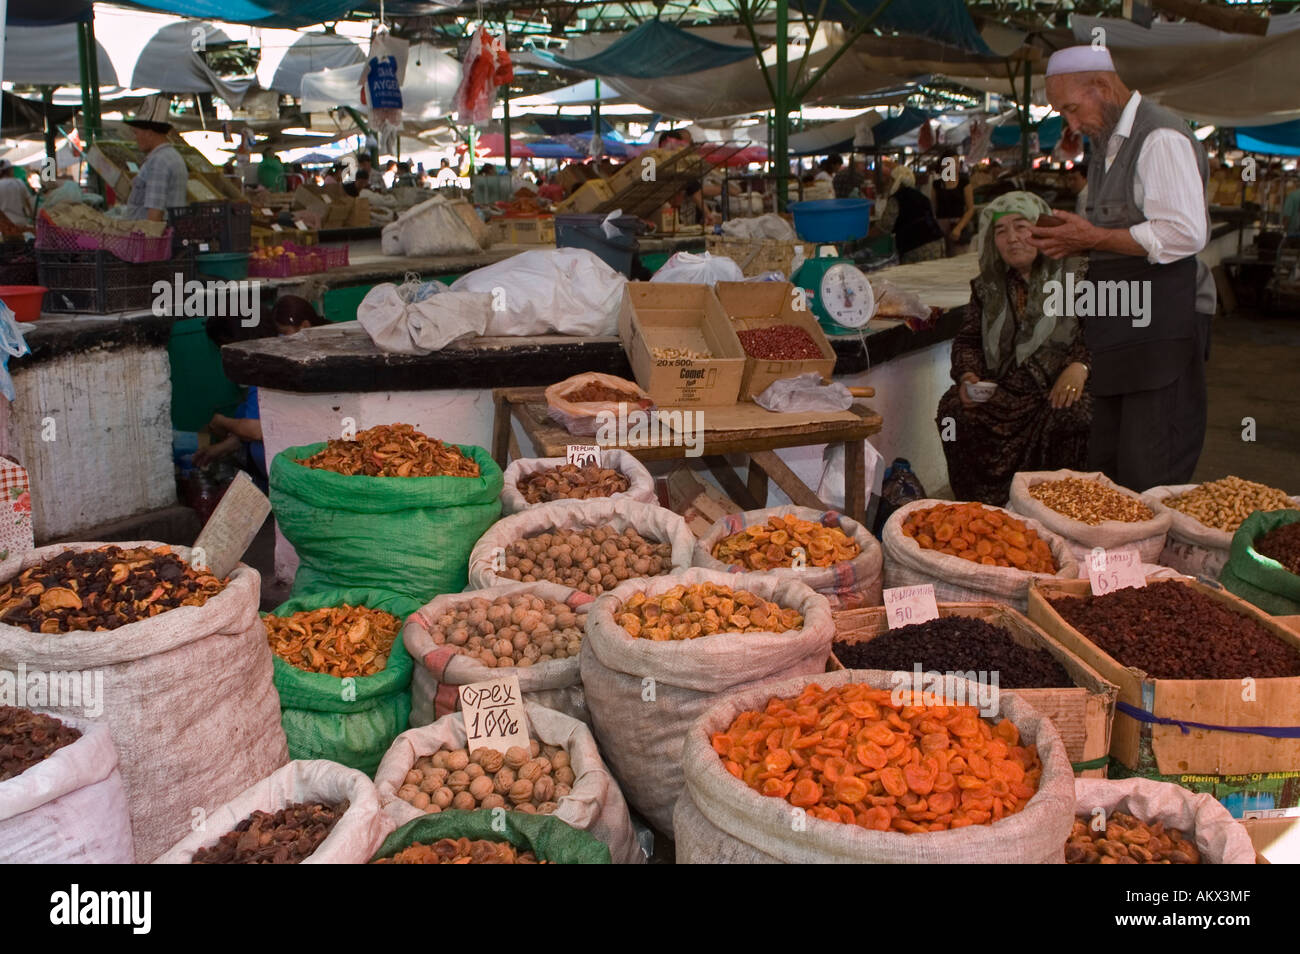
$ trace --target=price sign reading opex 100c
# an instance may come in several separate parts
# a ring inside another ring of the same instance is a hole
[[[887,616],[887,624],[889,629],[927,621],[938,618],[939,614],[933,584],[923,584],[885,589],[883,595]]]
[[[566,462],[579,467],[590,465],[600,467],[602,462],[600,445],[566,445]]]
[[[1108,550],[1101,548],[1095,548],[1088,557],[1088,574],[1093,595],[1103,595],[1119,589],[1133,587],[1140,588],[1146,585],[1140,554],[1136,549]]]
[[[509,748],[517,746],[528,750],[530,744],[529,727],[518,679],[515,674],[503,679],[476,683],[460,686],[459,693],[467,737],[466,749],[471,752],[482,746],[505,753]]]

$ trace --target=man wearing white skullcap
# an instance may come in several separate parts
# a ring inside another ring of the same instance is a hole
[[[1053,259],[1088,252],[1088,280],[1100,303],[1102,291],[1118,287],[1142,291],[1146,309],[1142,317],[1095,314],[1084,322],[1091,362],[1089,386],[1094,408],[1089,450],[1090,465],[1123,485],[1138,490],[1190,481],[1204,441],[1206,418],[1205,362],[1208,352],[1209,316],[1214,310],[1213,285],[1207,268],[1199,271],[1196,257],[1208,240],[1209,222],[1205,186],[1209,172],[1204,150],[1180,118],[1124,86],[1105,48],[1079,45],[1056,52],[1047,63],[1047,98],[1073,131],[1085,133],[1092,143],[1086,216],[1054,210],[1065,225],[1032,229],[1033,243]]]

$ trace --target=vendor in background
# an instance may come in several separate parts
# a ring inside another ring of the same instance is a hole
[[[948,258],[968,251],[972,236],[975,207],[972,182],[955,150],[949,147],[942,151],[937,173],[932,180],[932,193],[936,218],[944,234],[945,251]]]
[[[440,160],[439,167],[435,179],[435,187],[456,186],[458,178],[457,171],[451,167],[449,160],[445,157]]]
[[[896,251],[902,264],[907,264],[944,258],[945,249],[943,232],[936,219],[929,199],[915,187],[915,175],[909,167],[899,164],[890,171],[890,182],[885,207],[881,214],[879,224],[882,229],[894,235]]]
[[[134,118],[125,121],[131,127],[137,145],[146,158],[135,177],[126,205],[115,207],[114,213],[124,218],[166,222],[168,209],[186,206],[189,200],[187,190],[189,171],[185,161],[168,140],[172,127],[169,121],[170,100],[167,96],[154,95],[146,98]]]
[[[260,185],[273,192],[286,192],[286,173],[284,165],[273,150],[265,149],[262,153],[261,161],[258,166],[258,181]]]
[[[418,184],[417,179],[412,170],[411,163],[407,161],[403,161],[398,163],[396,175],[393,181],[394,187],[410,186],[414,186]]]
[[[1078,163],[1066,172],[1064,179],[1066,185],[1075,195],[1075,215],[1086,216],[1088,193],[1087,166],[1083,163]]]
[[[953,495],[958,500],[975,500],[997,506],[1007,503],[1012,475],[1021,470],[1083,469],[1087,456],[1092,400],[1085,392],[1089,362],[1079,319],[1048,314],[1046,282],[1063,282],[1069,269],[1079,278],[1086,262],[1081,258],[1054,261],[1030,244],[1030,228],[1040,215],[1051,212],[1045,201],[1029,192],[1010,192],[994,200],[981,212],[979,239],[980,275],[971,281],[971,298],[953,344],[951,375],[956,384],[941,397],[936,420],[943,443]],[[966,386],[987,381],[998,385],[987,401],[974,402]]]
[[[843,157],[837,154],[831,154],[821,161],[814,176],[814,181],[828,186],[833,190],[834,176],[843,168],[844,162]]]
[[[855,157],[832,177],[832,185],[836,198],[858,198],[863,197],[863,188],[868,181],[867,168],[865,159]]]
[[[25,184],[16,177],[16,170],[9,161],[0,159],[0,212],[14,225],[20,227],[30,227],[33,221],[34,205],[32,194]]]

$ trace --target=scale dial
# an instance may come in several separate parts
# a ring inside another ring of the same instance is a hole
[[[819,289],[820,303],[827,313],[837,324],[850,328],[862,328],[869,322],[875,311],[874,291],[867,277],[856,267],[847,263],[840,263],[829,267],[822,278]]]

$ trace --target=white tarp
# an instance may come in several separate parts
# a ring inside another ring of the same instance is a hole
[[[411,47],[408,56],[405,81],[402,85],[403,115],[406,120],[425,121],[440,119],[448,114],[461,77],[461,65],[457,60],[427,44]],[[360,100],[360,80],[363,64],[359,62],[352,66],[307,73],[302,78],[302,107],[305,112],[321,112],[341,106],[350,106],[359,111],[366,111]]]
[[[336,34],[306,33],[290,30],[277,30],[265,29],[260,32],[261,50],[256,74],[259,85],[264,89],[282,92],[295,96],[301,95],[303,75],[353,66],[364,62],[365,52],[360,39]]]

